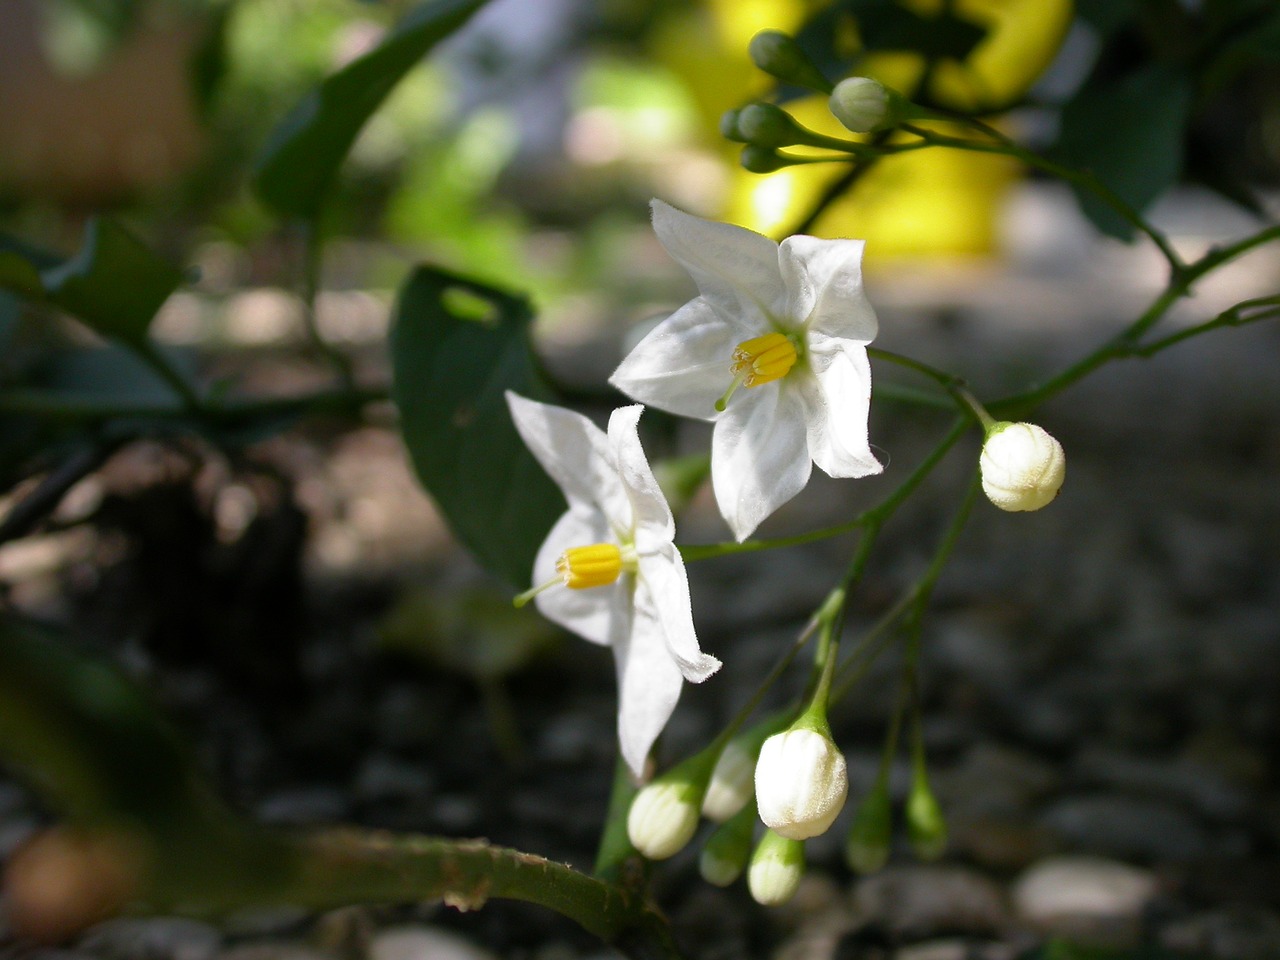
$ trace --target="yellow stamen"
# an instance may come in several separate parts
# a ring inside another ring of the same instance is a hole
[[[726,392],[715,404],[716,411],[723,411],[732,395],[739,386],[755,387],[780,379],[788,374],[797,361],[797,352],[794,342],[783,333],[772,332],[739,343],[733,352],[731,370],[735,377]]]
[[[610,584],[617,580],[623,570],[623,559],[621,549],[616,544],[600,543],[593,545],[571,548],[562,553],[556,563],[556,570],[561,576],[565,585],[572,589],[583,589]]]
[[[616,581],[624,569],[635,569],[634,548],[628,548],[626,555],[623,548],[611,543],[599,543],[591,545],[571,548],[564,551],[557,560],[555,577],[518,595],[513,602],[516,607],[522,607],[538,594],[554,586],[563,585],[573,589],[585,589],[609,584]]]

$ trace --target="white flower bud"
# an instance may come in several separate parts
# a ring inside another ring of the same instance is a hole
[[[1041,509],[1055,498],[1065,478],[1065,455],[1061,444],[1044,429],[1034,424],[1003,422],[989,428],[980,458],[983,490],[994,505],[1006,511],[1031,511]]]
[[[748,870],[748,885],[752,898],[761,905],[774,906],[782,904],[790,900],[797,890],[805,868],[803,842],[786,838],[773,831],[767,831],[755,849]]]
[[[699,819],[698,791],[685,779],[654,781],[640,790],[634,798],[628,814],[627,827],[630,841],[639,852],[651,860],[667,859],[681,850],[693,838]]]
[[[857,76],[847,78],[836,85],[829,99],[829,108],[837,120],[851,132],[866,133],[881,128],[890,117],[890,93],[884,85],[868,77]]]
[[[846,763],[840,751],[828,737],[809,729],[791,729],[768,738],[762,747],[755,771],[755,785],[759,816],[764,823],[783,837],[801,840],[822,834],[828,829],[844,805],[848,789]]]
[[[720,823],[728,821],[750,801],[754,788],[753,781],[757,751],[745,738],[735,738],[724,748],[718,759],[702,804],[702,814],[711,820]]]

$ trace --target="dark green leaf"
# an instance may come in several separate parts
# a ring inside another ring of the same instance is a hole
[[[1089,170],[1131,207],[1140,212],[1177,181],[1182,170],[1185,132],[1191,98],[1191,84],[1184,73],[1166,65],[1150,64],[1119,78],[1088,84],[1063,110],[1061,133],[1056,152],[1059,159],[1072,166]],[[1128,240],[1134,231],[1127,221],[1092,193],[1077,188],[1077,199],[1086,215],[1105,234]]]
[[[363,125],[405,74],[438,42],[463,25],[485,0],[432,0],[413,9],[379,46],[348,64],[309,93],[275,129],[258,162],[254,186],[260,198],[280,215],[308,218],[314,216],[333,178]]]
[[[514,584],[527,585],[536,551],[553,523],[566,507],[558,490],[524,446],[511,421],[503,393],[509,389],[534,399],[552,400],[550,390],[536,371],[527,333],[531,315],[526,301],[432,267],[419,267],[402,289],[390,337],[394,399],[399,408],[404,439],[420,480],[437,503],[457,538],[488,568]],[[477,318],[476,302],[488,304],[490,309]]]
[[[113,220],[93,218],[86,225],[82,249],[67,261],[6,238],[0,238],[0,286],[29,299],[45,299],[71,314],[102,335],[136,346],[145,342],[149,325],[162,304],[184,278],[176,267],[156,255],[131,233]]]

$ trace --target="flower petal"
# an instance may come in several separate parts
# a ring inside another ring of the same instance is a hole
[[[812,460],[830,476],[838,478],[857,478],[881,473],[883,467],[871,452],[868,431],[871,391],[871,370],[865,347],[856,341],[810,334],[810,375],[796,380],[805,401],[808,447]]]
[[[585,589],[573,589],[558,585],[537,594],[535,605],[546,618],[593,643],[610,646],[625,642],[632,628],[632,589],[635,578],[625,575],[613,584]],[[571,511],[559,518],[543,543],[535,560],[532,582],[536,586],[556,578],[555,561],[567,548],[613,541],[612,531],[602,514]]]
[[[737,317],[751,329],[767,328],[769,316],[777,316],[785,306],[787,293],[779,271],[777,245],[767,237],[741,227],[702,219],[688,214],[656,199],[651,203],[655,233],[669,253],[686,269],[711,307],[727,322],[733,323]]]
[[[861,265],[864,242],[859,240],[825,240],[797,234],[784,240],[779,249],[779,267],[787,289],[786,317],[808,329],[865,343],[872,342],[878,331],[878,320],[864,292]]]
[[[612,385],[633,399],[681,416],[709,420],[719,416],[714,406],[731,382],[732,353],[736,345],[757,333],[738,324],[729,324],[700,296],[686,304],[652,330],[634,347],[608,380]]]
[[[670,543],[676,533],[671,510],[651,469],[638,437],[638,421],[643,409],[639,404],[615,409],[611,414],[608,426],[608,438],[617,471],[629,499],[633,518],[633,532],[637,549],[642,551],[662,543]]]
[[[798,393],[783,381],[738,391],[714,428],[712,442],[712,477],[714,494],[722,514],[738,541],[745,540],[765,518],[803,489],[809,478],[812,464],[806,440],[805,405]]]
[[[581,414],[559,407],[530,400],[507,390],[505,395],[515,426],[529,449],[564,493],[572,511],[576,505],[590,506],[603,512],[618,535],[629,534],[633,523],[629,501],[615,466],[614,457],[605,433]]]
[[[649,751],[674,710],[682,687],[682,676],[667,647],[662,626],[656,615],[656,607],[643,581],[637,581],[635,622],[628,637],[614,646],[619,691],[618,734],[623,758],[637,778],[642,775]]]
[[[690,595],[686,571],[680,553],[673,543],[668,542],[652,553],[642,553],[639,559],[639,579],[648,588],[636,594],[637,618],[654,616],[660,623],[669,655],[674,659],[685,680],[696,683],[705,680],[720,668],[720,661],[700,650],[692,618]],[[640,610],[648,602],[654,605],[654,611]]]

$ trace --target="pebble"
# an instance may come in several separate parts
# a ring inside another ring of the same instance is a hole
[[[298,826],[341,822],[348,816],[348,804],[347,795],[337,787],[321,786],[302,786],[272,794],[261,801],[257,808],[257,818],[266,823],[276,825]]]
[[[494,955],[456,934],[435,928],[423,926],[402,926],[385,929],[373,937],[368,949],[367,960],[494,960]]]
[[[1017,917],[1044,932],[1112,942],[1135,936],[1144,910],[1157,894],[1157,881],[1153,872],[1112,860],[1086,856],[1061,856],[1045,860],[1028,869],[1013,884],[1011,897]]]
[[[1212,767],[1194,758],[1175,758],[1171,760],[1134,754],[1101,746],[1088,746],[1079,753],[1073,765],[1076,778],[1119,789],[1184,800],[1200,814],[1218,820],[1230,820],[1242,817],[1248,811],[1249,797]]]
[[[1168,925],[1160,933],[1161,944],[1168,949],[1193,953],[1208,960],[1273,960],[1280,955],[1280,913],[1263,908],[1236,907],[1206,912]]]
[[[865,923],[880,926],[898,938],[911,938],[944,932],[986,935],[997,933],[1007,925],[1009,914],[1002,891],[994,881],[971,869],[952,866],[915,865],[889,868],[860,880],[852,893],[854,910]]]
[[[1114,793],[1095,793],[1069,796],[1056,802],[1042,814],[1041,822],[1073,847],[1123,859],[1137,859],[1157,861],[1193,859],[1203,854],[1207,846],[1206,834],[1192,817],[1175,804],[1161,800],[1141,798]]]
[[[289,941],[263,941],[234,946],[218,954],[217,960],[339,960],[336,956],[301,943]]]
[[[86,932],[77,945],[79,949],[103,960],[212,960],[222,946],[223,936],[213,925],[190,919],[171,917],[137,918],[121,917],[99,923]]]

